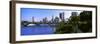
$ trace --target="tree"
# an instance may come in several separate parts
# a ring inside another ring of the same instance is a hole
[[[79,16],[71,16],[69,22],[70,26],[71,24],[75,34],[76,33],[79,31],[76,31],[80,29],[78,28],[80,17]]]
[[[84,32],[92,32],[92,11],[84,11],[80,13],[80,22],[87,22],[85,24],[83,23],[79,24],[79,28]]]
[[[55,17],[54,22],[55,23],[59,23],[59,17]]]
[[[58,34],[71,33],[73,33],[74,30],[72,29],[72,25],[65,24],[63,21],[59,23],[56,27],[56,32],[54,33]]]
[[[26,26],[30,23],[27,21],[21,21],[21,25],[24,26]]]
[[[64,22],[63,21],[58,24],[56,28],[56,33],[76,33],[78,29],[78,23],[80,19],[80,17],[76,15],[77,16],[70,16],[70,17],[67,22],[66,20],[66,23]]]

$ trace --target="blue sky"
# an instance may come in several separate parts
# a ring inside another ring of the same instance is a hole
[[[51,20],[52,16],[57,17],[55,16],[59,17],[59,13],[64,12],[65,14],[65,18],[69,18],[71,15],[71,14],[73,11],[69,10],[62,10],[58,9],[60,10],[56,9],[41,9],[37,8],[39,9],[35,8],[21,8],[21,20],[28,21],[32,21],[32,17],[34,16],[34,20],[37,21],[39,21],[46,17],[47,17],[48,20]],[[76,12],[80,13],[82,11],[74,11]]]

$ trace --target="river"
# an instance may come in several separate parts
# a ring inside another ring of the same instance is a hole
[[[24,35],[39,35],[50,34],[54,34],[55,30],[55,27],[51,26],[50,26],[47,24],[41,24],[39,25],[33,25],[25,27],[21,27],[21,33],[22,37]]]

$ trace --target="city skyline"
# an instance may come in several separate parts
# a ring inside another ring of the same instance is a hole
[[[55,19],[55,17],[59,17],[59,14],[63,12],[64,12],[64,19],[69,18],[72,14],[72,12],[77,12],[78,14],[83,11],[71,11],[67,10],[69,11],[65,10],[62,10],[58,9],[60,10],[56,9],[43,9],[29,8],[21,8],[21,20],[23,21],[27,21],[32,22],[33,17],[34,17],[34,21],[39,22],[43,20],[44,18],[48,18],[46,19],[50,21],[52,19],[52,15]]]

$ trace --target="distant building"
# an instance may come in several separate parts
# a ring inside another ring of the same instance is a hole
[[[34,20],[34,15],[32,18],[32,22],[36,22]]]
[[[43,23],[47,23],[48,21],[46,16],[44,19],[43,17]]]
[[[55,22],[54,21],[54,16],[52,16],[51,23]]]
[[[60,17],[61,21],[64,21],[64,12],[63,12],[59,14],[59,19]]]
[[[77,16],[79,14],[76,12],[72,12],[72,15],[70,16]]]

